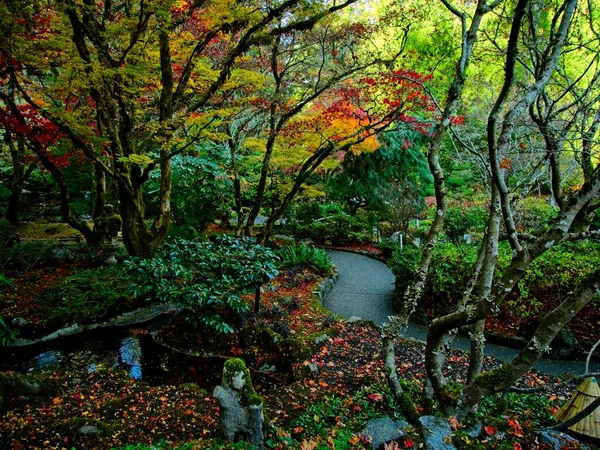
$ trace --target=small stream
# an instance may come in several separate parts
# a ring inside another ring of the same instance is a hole
[[[152,335],[157,329],[156,325],[150,325],[145,328],[120,328],[116,327],[60,338],[50,342],[23,347],[0,348],[0,371],[12,371],[24,373],[40,369],[56,367],[62,369],[82,371],[90,373],[103,368],[117,368],[127,370],[132,379],[145,381],[153,385],[191,383],[196,383],[202,388],[209,390],[220,383],[224,359],[219,357],[198,357],[185,355],[160,345],[154,339]]]

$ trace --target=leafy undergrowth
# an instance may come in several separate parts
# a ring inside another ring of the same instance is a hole
[[[219,448],[218,406],[208,393],[192,385],[154,386],[131,380],[125,372],[108,370],[91,373],[58,371],[47,374],[60,380],[61,392],[53,398],[19,398],[11,401],[9,411],[0,422],[0,448],[100,448],[123,447],[130,443],[150,444],[162,439],[169,442],[167,448],[183,442],[195,442],[191,448]],[[361,431],[367,419],[384,415],[397,415],[385,386],[380,353],[380,333],[369,323],[360,322],[351,324],[341,323],[334,325],[336,336],[322,344],[314,355],[298,364],[298,370],[314,362],[320,370],[296,381],[257,386],[258,393],[263,396],[270,421],[269,448],[322,449],[354,449],[369,448]],[[503,437],[502,441],[487,438],[487,448],[510,448],[505,444],[520,443],[523,449],[544,448],[534,445],[533,432],[548,423],[548,413],[543,410],[564,403],[568,392],[564,391],[537,403],[511,399],[488,403],[478,419],[487,427],[485,433]],[[417,408],[424,412],[428,405],[421,403],[419,394],[424,376],[422,345],[411,341],[397,342],[397,364],[405,387],[410,388],[418,401]],[[447,365],[447,374],[464,380],[467,361],[464,355],[458,353],[451,355]],[[528,386],[535,386],[551,382],[550,378],[530,373],[521,383]],[[420,441],[415,432],[398,448],[419,448]],[[84,425],[96,426],[100,434],[84,436],[77,432]],[[469,424],[451,421],[458,430],[466,429]],[[496,363],[488,358],[485,366],[492,367]]]
[[[254,371],[256,390],[263,396],[269,420],[268,448],[312,450],[369,448],[368,439],[361,433],[368,419],[383,416],[399,417],[385,383],[381,353],[381,334],[370,322],[345,323],[333,320],[312,294],[321,280],[306,270],[292,269],[282,273],[275,281],[276,290],[263,293],[260,315],[248,314],[246,327],[266,326],[282,336],[314,340],[315,335],[329,337],[311,348],[312,352],[294,364],[291,370],[293,378],[277,371],[273,377],[264,378]],[[162,441],[162,448],[176,447],[206,449],[226,448],[220,434],[218,406],[209,393],[175,375],[169,384],[153,386],[145,382],[132,380],[127,372],[114,369],[105,369],[90,373],[77,367],[68,369],[55,368],[45,374],[60,383],[59,393],[52,397],[11,398],[7,412],[0,421],[0,448],[15,449],[38,448],[112,448],[147,449],[150,444]],[[534,400],[511,397],[504,400],[496,399],[483,405],[476,420],[485,426],[478,440],[463,433],[470,425],[451,419],[458,442],[463,448],[476,442],[481,448],[511,449],[517,443],[524,449],[543,449],[535,443],[534,432],[550,421],[549,411],[565,401],[570,393],[571,387],[547,396],[533,396]],[[212,342],[202,330],[195,330],[182,321],[172,323],[160,336],[176,346],[186,345],[207,350],[209,345],[226,350],[225,355],[243,356],[255,370],[263,363],[277,363],[277,352],[270,352],[253,341],[241,342],[234,336],[229,340],[213,335]],[[430,403],[421,397],[424,376],[423,345],[412,341],[397,341],[397,365],[403,386],[412,394],[419,412],[427,414]],[[450,354],[446,367],[446,375],[459,382],[464,381],[468,361],[463,353]],[[520,383],[525,386],[538,386],[554,381],[545,375],[530,373]],[[421,448],[422,443],[416,431],[398,443],[398,448]],[[94,426],[92,434],[82,435],[81,427]],[[487,370],[498,363],[488,358],[484,363]],[[245,444],[235,444],[227,448],[247,449]],[[202,366],[191,371],[201,377]]]
[[[88,263],[77,262],[66,266],[30,269],[21,273],[14,271],[10,286],[3,291],[4,298],[0,308],[0,315],[6,319],[18,317],[27,319],[32,324],[21,331],[19,337],[26,338],[38,337],[74,323],[83,324],[98,322],[145,305],[143,300],[134,301],[129,294],[123,271],[114,267],[88,269]]]

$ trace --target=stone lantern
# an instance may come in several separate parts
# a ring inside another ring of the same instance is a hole
[[[94,230],[99,236],[99,247],[105,257],[104,263],[107,265],[113,265],[117,263],[115,256],[118,247],[117,238],[122,225],[122,219],[114,210],[113,205],[105,205],[103,213],[96,219],[94,226]]]

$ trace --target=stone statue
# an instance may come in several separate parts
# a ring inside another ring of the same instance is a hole
[[[265,430],[264,407],[262,398],[257,394],[252,385],[249,372],[245,365],[244,361],[238,358],[232,358],[226,361],[223,371],[222,385],[215,388],[213,394],[220,406],[221,422],[221,427],[227,440],[231,442],[247,441],[258,449],[264,449]]]

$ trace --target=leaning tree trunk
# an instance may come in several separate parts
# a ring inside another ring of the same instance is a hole
[[[35,163],[31,163],[26,170],[24,167],[24,161],[23,161],[25,146],[22,138],[18,138],[16,147],[11,132],[5,131],[5,141],[10,149],[13,172],[13,178],[11,184],[11,192],[8,201],[6,213],[6,218],[10,224],[17,225],[20,221],[21,197],[23,183],[31,174],[35,167]]]
[[[505,364],[499,368],[489,371],[478,377],[464,391],[462,400],[461,413],[468,412],[486,396],[504,391],[510,387],[526,373],[543,355],[549,348],[551,342],[565,325],[589,302],[600,289],[600,269],[582,281],[577,289],[552,311],[545,315],[543,320],[526,346],[511,363]]]

